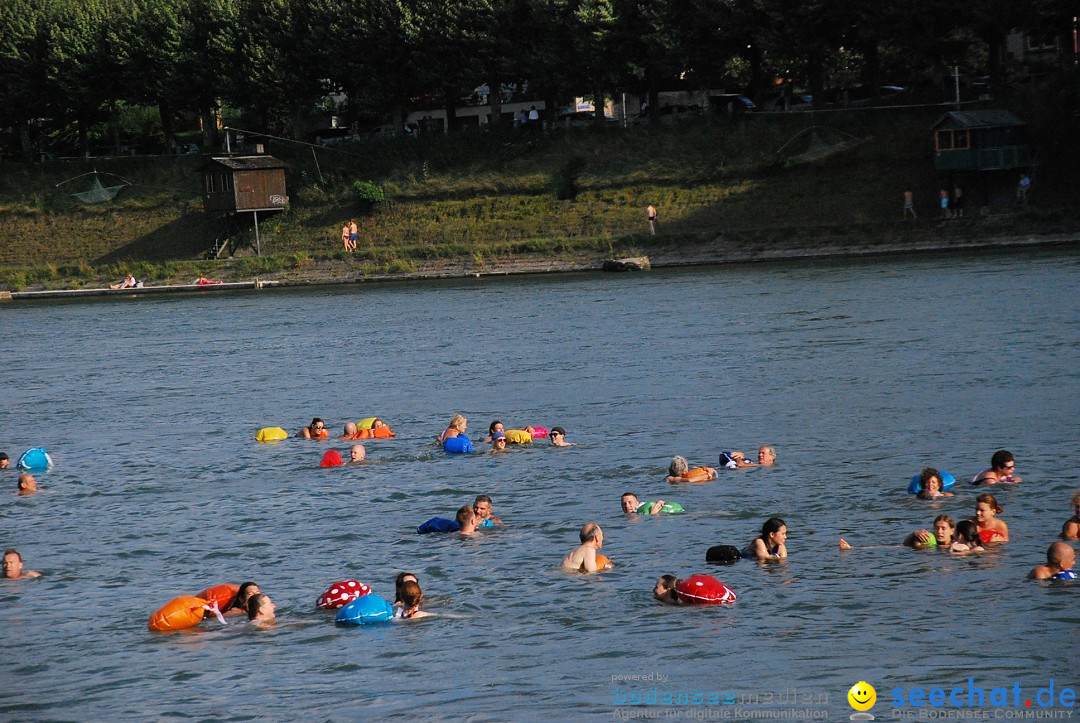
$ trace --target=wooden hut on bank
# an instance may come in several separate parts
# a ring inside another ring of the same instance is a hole
[[[1033,153],[1028,141],[1026,124],[1007,110],[978,110],[974,111],[956,111],[947,113],[937,120],[931,128],[934,137],[935,167],[938,171],[996,171],[1029,168],[1033,162]]]
[[[223,213],[228,214],[251,213],[254,219],[257,253],[261,253],[258,224],[258,212],[283,211],[289,201],[285,181],[285,164],[271,155],[214,157],[199,169],[203,184],[204,210],[209,213]]]

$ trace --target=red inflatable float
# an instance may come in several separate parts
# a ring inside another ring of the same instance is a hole
[[[186,629],[194,626],[201,622],[209,605],[206,599],[190,596],[180,596],[168,602],[151,616],[148,623],[148,629],[154,631],[166,631]]]
[[[320,464],[322,468],[341,466],[344,464],[340,453],[336,450],[331,449],[325,452]]]
[[[676,594],[682,602],[692,604],[730,604],[736,601],[736,593],[721,582],[708,575],[696,574],[680,582],[676,588]]]
[[[239,590],[239,586],[232,584],[221,584],[205,589],[194,596],[200,598],[206,601],[212,606],[216,604],[217,608],[221,611],[225,610],[235,597]]]
[[[335,609],[343,607],[352,601],[370,593],[370,587],[356,580],[346,580],[332,584],[318,599],[316,603],[317,607],[325,609]]]

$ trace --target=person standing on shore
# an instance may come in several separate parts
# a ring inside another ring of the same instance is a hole
[[[350,252],[350,241],[349,224],[345,223],[342,228],[341,234],[341,238],[343,246],[345,252]]]
[[[945,219],[951,218],[951,215],[949,207],[949,195],[946,189],[942,188],[939,192],[940,218]]]
[[[655,208],[651,203],[647,207],[647,219],[651,235],[656,236],[656,226],[657,212]]]
[[[905,221],[909,213],[910,213],[912,219],[917,220],[917,216],[914,208],[912,191],[910,189],[904,191],[903,198],[903,206],[902,217]]]
[[[349,251],[357,251],[358,233],[358,227],[355,219],[351,219],[349,223]]]
[[[1021,173],[1016,192],[1017,201],[1022,205],[1027,205],[1027,200],[1028,194],[1031,184],[1031,177],[1026,173]]]
[[[958,186],[955,186],[953,191],[952,212],[953,218],[958,218],[963,217],[963,209],[964,205],[962,189]]]

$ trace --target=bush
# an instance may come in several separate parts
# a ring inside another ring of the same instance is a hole
[[[379,204],[385,202],[385,195],[381,186],[370,181],[356,181],[353,186],[358,201],[362,210],[369,211]]]
[[[573,156],[563,163],[553,177],[553,183],[555,195],[558,200],[574,200],[579,192],[578,180],[585,166],[585,160],[578,156]]]

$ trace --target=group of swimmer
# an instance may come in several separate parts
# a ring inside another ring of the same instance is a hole
[[[917,529],[903,540],[905,546],[922,549],[940,549],[956,555],[978,554],[991,545],[1010,541],[1008,525],[997,516],[1004,510],[993,494],[986,492],[977,495],[973,517],[958,523],[947,513],[936,517],[931,530]],[[706,560],[731,562],[740,557],[760,561],[781,561],[787,559],[787,523],[775,516],[764,523],[759,534],[741,549],[722,545],[710,549]],[[602,552],[604,532],[598,523],[588,522],[579,530],[579,545],[565,554],[560,567],[570,573],[591,574],[615,566]],[[274,622],[277,612],[272,599],[253,582],[244,582],[219,612],[223,614],[244,613],[251,622],[262,625]],[[502,520],[494,516],[492,498],[479,494],[471,505],[462,506],[455,515],[454,527],[438,531],[452,531],[464,536],[474,536],[478,528],[502,525]],[[418,619],[433,614],[422,610],[423,594],[416,574],[403,572],[395,580],[394,619]],[[1029,579],[1074,580],[1075,549],[1066,542],[1058,541],[1049,546],[1046,563],[1035,566],[1028,574]],[[1016,462],[1011,452],[1001,449],[992,455],[990,467],[972,478],[973,485],[1018,484],[1023,481],[1015,474]],[[634,492],[626,492],[620,498],[621,511],[628,515],[657,515],[683,512],[680,504],[661,499],[642,502]],[[691,467],[684,456],[673,457],[665,481],[673,484],[706,482],[717,478],[717,469],[707,466]],[[955,480],[935,469],[926,467],[913,481],[919,499],[936,499],[954,496],[945,488]],[[756,462],[750,462],[741,452],[722,452],[719,465],[729,469],[775,466],[777,450],[770,444],[759,447]],[[654,583],[653,596],[667,605],[695,602],[679,592],[685,582],[673,575],[663,575]],[[360,429],[353,421],[346,424],[341,439],[347,440],[394,437],[387,424],[376,418],[368,418]],[[41,577],[41,573],[26,568],[19,550],[10,547],[3,554],[3,578],[10,579]],[[1064,523],[1060,536],[1066,540],[1080,540],[1080,490],[1070,497],[1074,515]],[[495,453],[505,450],[509,432],[498,419],[490,424],[487,439]],[[436,440],[440,444],[465,434],[468,420],[458,413]],[[330,435],[322,418],[316,418],[295,436],[310,439],[327,439]],[[37,490],[36,478],[25,472],[18,476],[17,494],[34,494]],[[561,427],[543,430],[554,446],[570,446]],[[529,426],[512,432],[520,444],[541,429]],[[365,446],[357,444],[351,449],[350,463],[359,463],[366,458]],[[0,452],[0,470],[11,465],[8,455]],[[853,549],[846,540],[839,540],[841,550]]]

